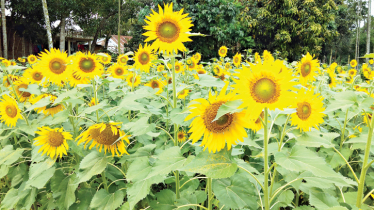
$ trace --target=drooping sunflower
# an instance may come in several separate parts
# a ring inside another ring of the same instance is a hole
[[[145,84],[145,86],[148,86],[154,89],[159,89],[157,93],[156,91],[156,94],[159,94],[163,92],[164,82],[161,81],[161,79],[152,79],[152,80]]]
[[[112,155],[112,156],[116,155],[121,156],[124,154],[129,154],[126,150],[126,146],[124,142],[130,143],[128,138],[131,135],[126,135],[124,131],[122,131],[118,125],[122,123],[109,122],[111,123],[104,123],[96,124],[91,126],[85,131],[78,136],[76,140],[79,140],[78,145],[85,142],[84,147],[86,149],[87,144],[92,141],[91,145],[90,145],[89,149],[92,149],[96,144],[96,148],[100,153],[104,147],[105,154],[108,150]]]
[[[18,97],[20,102],[24,102],[28,100],[34,96],[29,92],[26,91],[28,87],[29,84],[30,86],[30,81],[25,78],[22,78],[20,79],[14,83],[15,87],[15,93]]]
[[[165,70],[165,66],[163,64],[159,64],[156,68],[158,72],[161,72]]]
[[[49,127],[45,126],[46,127],[37,128],[40,130],[35,132],[35,133],[39,135],[38,137],[34,138],[34,145],[37,146],[43,146],[38,150],[38,154],[39,153],[43,151],[42,155],[46,154],[45,153],[52,158],[57,158],[59,155],[61,159],[63,154],[67,155],[67,151],[69,147],[66,141],[68,140],[72,140],[72,136],[69,132],[65,132],[64,133],[63,128],[57,128],[53,129]]]
[[[357,71],[354,69],[350,69],[348,72],[348,73],[350,77],[354,77],[356,75]]]
[[[51,115],[52,116],[53,116],[59,112],[64,110],[65,108],[63,104],[52,105],[57,98],[58,97],[52,94],[46,93],[44,94],[42,94],[30,100],[30,103],[33,104],[37,103],[39,101],[44,98],[49,97],[49,99],[51,103],[43,107],[42,107],[35,108],[35,111],[39,112],[37,113],[42,113],[47,116]]]
[[[201,59],[201,54],[197,52],[197,53],[194,54],[193,57],[198,63]]]
[[[254,65],[250,63],[250,67],[243,66],[244,69],[235,74],[239,79],[234,79],[235,85],[233,85],[243,102],[242,107],[248,107],[251,111],[250,119],[256,120],[265,107],[271,110],[277,109],[283,109],[291,105],[291,101],[295,99],[294,93],[290,91],[297,82],[292,81],[294,78],[291,71],[284,71],[280,62],[269,63],[265,61],[262,65],[261,63]]]
[[[227,54],[228,48],[225,46],[221,46],[218,52],[219,56],[221,57],[225,57]]]
[[[4,94],[2,97],[4,98],[0,100],[0,121],[11,127],[15,127],[18,119],[23,119],[21,112],[18,106],[16,101],[12,98],[7,95]]]
[[[316,71],[318,71],[319,64],[317,59],[313,59],[313,55],[312,57],[309,53],[309,51],[301,60],[298,64],[297,66],[298,70],[298,72],[300,75],[300,82],[304,85],[310,81],[315,81]]]
[[[135,75],[132,73],[130,74],[126,77],[126,79],[127,85],[131,87],[136,87],[140,85],[141,81],[141,77],[139,75]]]
[[[328,77],[329,75],[328,84],[330,88],[335,87],[336,87],[336,77],[335,73],[330,73],[329,72]]]
[[[348,84],[352,84],[354,80],[352,77],[347,77],[346,80],[347,85]]]
[[[110,63],[112,58],[109,54],[105,53],[105,55],[101,56],[100,57],[100,61],[104,64],[109,64]]]
[[[184,69],[182,63],[181,64],[178,60],[175,64],[175,73],[180,73],[184,71]]]
[[[153,65],[152,61],[155,60],[155,55],[153,54],[151,46],[145,44],[143,49],[142,45],[139,45],[139,48],[137,52],[135,53],[134,57],[135,65],[134,63],[135,68],[136,68],[142,71],[149,73],[150,69],[154,64]]]
[[[127,65],[127,63],[129,59],[127,55],[122,54],[120,55],[119,55],[117,59],[117,63],[121,64],[122,65]]]
[[[207,73],[206,70],[202,69],[197,70],[197,73],[200,74],[206,74]]]
[[[180,142],[181,143],[186,141],[186,137],[187,135],[185,131],[181,130],[177,133],[177,138],[179,143]]]
[[[121,65],[117,63],[112,64],[108,69],[108,72],[110,72],[112,77],[115,78],[124,79],[128,73],[128,67],[126,66]]]
[[[3,79],[3,83],[5,87],[9,87],[11,84],[11,82],[14,83],[20,79],[20,77],[18,76],[9,74],[8,76],[4,76]]]
[[[76,70],[76,75],[80,77],[81,78],[85,78],[92,79],[96,77],[94,76],[101,76],[104,69],[103,65],[100,63],[99,59],[96,55],[89,52],[87,54],[80,52],[78,52],[75,57],[74,55],[73,62],[74,60],[72,67],[75,72]]]
[[[193,41],[189,38],[190,34],[188,32],[192,30],[190,29],[193,25],[190,17],[187,17],[188,14],[183,14],[183,9],[177,12],[173,12],[173,3],[164,5],[164,11],[158,4],[159,13],[154,12],[148,16],[147,16],[145,21],[147,25],[142,27],[148,31],[142,35],[149,37],[144,42],[155,40],[152,44],[152,48],[157,51],[164,52],[167,54],[173,53],[173,51],[178,54],[178,51],[187,51],[183,43]]]
[[[247,137],[247,133],[245,129],[249,127],[249,126],[245,117],[246,113],[246,110],[232,114],[228,113],[222,116],[215,121],[214,120],[221,105],[229,101],[237,100],[235,93],[233,92],[226,94],[227,87],[227,83],[218,95],[213,95],[210,91],[208,100],[202,98],[193,100],[193,104],[189,106],[191,114],[186,117],[185,121],[195,118],[191,124],[188,133],[192,133],[189,138],[192,139],[192,143],[197,142],[203,135],[201,146],[204,146],[204,151],[207,147],[210,151],[214,153],[219,151],[227,145],[227,149],[230,150],[232,145],[236,145],[237,141],[243,141],[243,137]]]
[[[312,127],[316,128],[318,131],[318,125],[324,122],[323,117],[326,115],[322,112],[326,109],[323,106],[323,97],[318,94],[314,94],[314,90],[303,91],[305,90],[300,90],[297,95],[295,102],[296,109],[296,113],[291,113],[291,124],[296,126],[302,131],[310,131]]]
[[[61,52],[60,50],[56,49],[51,49],[51,51],[46,50],[46,51],[41,53],[40,60],[33,68],[43,72],[43,76],[51,82],[55,84],[59,85],[64,81],[65,81],[68,76],[68,70],[70,67],[68,57],[66,53],[67,52]]]
[[[329,66],[328,73],[332,72],[335,73],[335,70],[338,65],[335,61],[334,63],[333,63]]]
[[[181,91],[178,93],[178,98],[180,99],[184,99],[188,96],[189,90],[187,89],[185,89]]]
[[[36,56],[32,54],[28,56],[27,59],[28,63],[32,65],[33,64],[35,64],[38,60]]]
[[[11,61],[11,66],[16,66],[17,64],[15,61]]]
[[[242,54],[237,53],[236,54],[233,58],[233,62],[236,67],[238,68],[241,63],[241,58],[242,60],[241,55]]]
[[[357,61],[354,59],[350,61],[350,65],[353,69],[354,68],[357,66]]]
[[[43,82],[44,75],[43,77],[43,73],[40,69],[28,68],[28,70],[27,68],[23,74],[23,77],[28,79],[32,82],[30,83],[37,83],[35,84],[41,85],[46,84],[45,78]]]
[[[215,65],[217,66],[214,66],[213,70],[214,74],[218,75],[222,73],[223,71],[223,70],[219,65]]]

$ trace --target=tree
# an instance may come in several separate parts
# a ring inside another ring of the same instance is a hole
[[[47,31],[48,43],[49,49],[50,51],[53,47],[52,37],[50,24],[48,11],[47,4],[46,0],[42,0],[43,11],[45,19],[45,22]]]
[[[5,6],[5,1],[3,0],[1,0],[1,6],[2,22],[2,26],[3,40],[4,56],[7,60],[8,58],[8,51],[7,36],[6,23]]]
[[[367,39],[366,50],[366,54],[369,54],[370,52],[370,36],[371,20],[371,0],[369,0],[368,3],[368,10],[367,25]],[[368,63],[368,57],[366,60],[366,63]]]

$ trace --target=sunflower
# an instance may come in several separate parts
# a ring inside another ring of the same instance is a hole
[[[175,73],[180,73],[184,71],[184,69],[182,63],[181,63],[177,61],[175,64]]]
[[[191,58],[186,61],[186,65],[187,65],[189,71],[195,70],[197,66],[197,62],[198,63],[193,57]]]
[[[193,57],[198,63],[201,59],[201,54],[197,52],[197,53],[194,54]]]
[[[0,61],[5,65],[3,66],[7,67],[11,65],[11,61],[5,59],[5,60]]]
[[[152,48],[157,51],[164,52],[167,54],[174,53],[172,52],[178,53],[178,51],[187,51],[183,43],[193,41],[189,38],[190,34],[187,32],[191,31],[192,23],[191,18],[185,16],[189,14],[183,14],[183,9],[177,12],[173,12],[173,3],[164,5],[164,11],[158,4],[159,14],[152,10],[154,12],[145,18],[149,19],[144,21],[148,24],[142,27],[148,31],[142,35],[149,37],[144,42],[155,40],[152,44]]]
[[[329,66],[328,73],[332,73],[331,72],[335,73],[335,70],[338,65],[335,61],[334,63],[333,63]]]
[[[316,75],[316,71],[318,71],[318,66],[319,68],[318,61],[319,60],[313,59],[313,57],[308,52],[301,60],[298,64],[297,66],[298,70],[298,72],[300,75],[300,82],[304,85],[310,81],[315,81],[315,80],[314,76]]]
[[[236,54],[233,58],[233,62],[236,67],[238,68],[241,63],[241,58],[242,60],[241,55],[242,54],[237,53]]]
[[[343,70],[341,66],[337,66],[339,67],[336,67],[337,72],[340,74],[344,73],[343,72]]]
[[[11,84],[11,82],[12,80],[12,83],[14,83],[20,79],[20,77],[18,76],[9,74],[8,76],[4,76],[3,79],[3,83],[5,87],[9,87]],[[11,80],[10,82],[10,78]]]
[[[370,63],[372,65],[374,62],[373,58],[372,60],[371,58],[369,61],[369,65]]]
[[[158,72],[161,72],[165,70],[165,66],[163,64],[159,64],[156,69],[157,69]]]
[[[11,61],[11,66],[16,66],[17,64],[15,61]]]
[[[347,77],[346,80],[347,85],[348,84],[352,84],[354,80],[352,77]]]
[[[269,52],[270,51],[264,50],[263,54],[263,58],[265,63],[269,62],[270,63],[274,62],[274,58],[273,55]]]
[[[129,74],[126,78],[127,85],[131,87],[132,85],[132,87],[136,87],[140,85],[141,81],[141,77],[138,75],[135,76],[132,72],[131,74]]]
[[[15,87],[15,93],[18,97],[20,102],[24,102],[33,97],[33,95],[31,93],[26,91],[26,90],[28,87],[29,84],[30,86],[30,81],[25,78],[21,78],[21,79],[17,81],[14,83]],[[25,89],[25,90],[22,90],[22,88]]]
[[[44,76],[42,71],[38,69],[28,68],[28,70],[27,68],[23,74],[23,77],[28,79],[32,82],[30,83],[35,83],[39,85],[41,85],[46,82],[45,80],[43,81]]]
[[[354,77],[356,75],[357,71],[354,69],[350,69],[348,72],[348,73],[350,77]]]
[[[291,114],[291,125],[296,125],[302,131],[310,131],[311,128],[314,127],[318,130],[317,126],[324,122],[323,117],[326,115],[322,112],[326,109],[323,106],[323,97],[318,94],[314,94],[314,90],[303,91],[305,90],[300,90],[297,95],[297,98],[295,102],[296,109],[296,113]]]
[[[156,94],[161,94],[159,93],[163,92],[164,83],[159,79],[154,79],[150,81],[148,82],[150,83],[146,83],[145,86],[148,86],[154,89],[159,89],[157,93],[156,91]]]
[[[255,132],[257,132],[261,129],[263,128],[262,120],[264,119],[264,112],[262,111],[258,117],[257,120],[250,120],[249,123],[249,128]]]
[[[130,143],[128,137],[131,135],[126,135],[124,131],[122,131],[118,125],[122,123],[116,123],[110,122],[112,123],[102,123],[91,126],[85,131],[78,136],[76,140],[79,140],[78,145],[85,142],[84,148],[86,148],[87,144],[92,141],[91,145],[90,145],[89,149],[92,149],[96,144],[96,149],[101,153],[103,146],[105,154],[108,151],[112,153],[112,156],[116,155],[121,156],[124,154],[128,154],[124,140],[128,143]]]
[[[197,73],[200,74],[206,74],[207,73],[206,70],[202,69],[197,70]]]
[[[77,71],[73,71],[71,68],[69,71],[68,79],[69,83],[72,87],[74,87],[80,84],[88,84],[90,82],[88,78],[80,77],[77,73]]]
[[[228,48],[225,46],[221,46],[218,52],[219,56],[221,57],[225,57],[227,54]]]
[[[31,56],[30,54],[27,58],[28,63],[32,65],[33,64],[35,64],[38,60],[36,56],[31,54]]]
[[[187,135],[185,131],[181,130],[177,133],[177,136],[178,142],[185,142],[186,138]]]
[[[357,61],[354,59],[350,61],[350,66],[353,68],[357,66]]]
[[[213,70],[214,74],[218,75],[222,73],[223,72],[222,68],[218,65],[217,65],[215,66],[214,66]]]
[[[215,77],[221,79],[223,82],[226,78],[226,74],[223,72],[221,73]]]
[[[232,101],[237,99],[235,93],[231,92],[226,95],[227,83],[218,95],[213,95],[210,91],[208,100],[202,98],[193,100],[193,104],[189,106],[191,114],[186,117],[185,121],[195,118],[191,123],[189,133],[192,133],[189,139],[192,139],[192,143],[195,143],[204,135],[201,146],[205,146],[204,149],[209,148],[209,152],[217,152],[224,148],[227,143],[227,150],[230,150],[232,145],[236,145],[237,140],[242,141],[244,137],[247,137],[247,133],[244,128],[249,126],[245,117],[246,111],[237,112],[232,114],[228,113],[222,116],[215,121],[214,120],[221,105],[227,102]]]
[[[127,65],[127,63],[129,59],[127,55],[122,54],[118,56],[117,59],[117,63],[121,64],[122,65]]]
[[[112,74],[110,75],[114,78],[124,79],[128,73],[127,66],[124,66],[117,63],[115,63],[111,65],[108,69],[108,71]]]
[[[104,64],[109,64],[110,63],[112,58],[111,57],[109,54],[105,53],[104,52],[105,56],[100,56],[100,61]]]
[[[68,140],[72,140],[72,136],[69,132],[65,132],[64,133],[63,128],[57,128],[53,129],[49,127],[46,126],[38,128],[40,130],[35,132],[35,133],[39,135],[38,137],[34,138],[34,144],[35,146],[39,146],[44,145],[38,150],[38,154],[39,153],[43,151],[42,155],[46,154],[45,153],[52,158],[57,158],[59,155],[61,159],[63,154],[67,155],[67,151],[69,147],[66,141]]]
[[[362,115],[363,116],[363,120],[366,125],[369,125],[371,122],[372,118],[372,114],[370,113],[366,113],[366,117],[364,112]],[[369,122],[368,120],[369,118]]]
[[[226,63],[225,65],[225,69],[228,70],[231,68],[231,64],[230,63]]]
[[[335,73],[329,73],[328,76],[329,76],[328,83],[330,88],[335,87],[336,87],[336,77]]]
[[[185,90],[180,91],[178,95],[179,100],[180,99],[184,99],[188,96],[189,90],[187,89],[183,89]]]
[[[197,80],[199,80],[199,78],[198,74],[193,74],[193,77]]]
[[[60,50],[56,49],[51,49],[51,51],[46,50],[46,52],[42,52],[40,58],[41,59],[38,63],[38,64],[33,68],[38,70],[39,71],[43,72],[43,76],[45,77],[51,82],[58,85],[62,83],[68,76],[68,69],[69,69],[71,65],[68,65],[68,57],[66,53],[67,52],[61,52]]]
[[[96,76],[100,76],[102,73],[104,68],[100,62],[99,63],[99,59],[95,54],[91,54],[89,51],[87,54],[80,52],[78,52],[76,56],[73,58],[73,62],[74,61],[72,66],[74,71],[76,71],[76,75],[80,77],[81,78],[88,78],[92,79]]]
[[[254,65],[250,63],[250,68],[243,65],[243,70],[235,74],[240,79],[234,79],[236,84],[233,86],[239,95],[243,102],[242,107],[249,107],[251,111],[250,119],[257,120],[262,110],[266,107],[273,111],[275,108],[282,109],[288,107],[291,101],[295,100],[295,95],[290,91],[297,82],[290,81],[294,79],[291,71],[280,71],[282,67],[280,62],[269,63],[265,61],[262,65],[261,63]]]
[[[16,101],[12,98],[7,95],[4,94],[2,100],[0,100],[0,121],[11,127],[15,127],[18,119],[23,119],[21,112],[18,106]]]
[[[151,62],[156,59],[154,54],[153,53],[151,48],[149,45],[145,44],[143,49],[142,45],[139,45],[139,49],[138,50],[135,54],[134,56],[135,64],[134,63],[135,68],[139,69],[148,73],[149,73],[150,69],[154,64]]]
[[[261,63],[262,63],[262,61],[261,57],[258,52],[256,52],[254,57],[256,58],[254,59],[256,64]]]
[[[94,97],[93,97],[89,103],[89,105],[88,103],[89,107],[95,106],[96,104],[95,100],[97,99]]]
[[[61,104],[53,105],[54,102],[57,98],[58,97],[52,94],[44,93],[46,94],[42,94],[30,100],[30,103],[33,104],[37,103],[39,101],[44,98],[49,97],[50,102],[51,102],[50,104],[43,107],[41,107],[35,108],[35,111],[39,112],[37,113],[42,113],[47,116],[51,115],[52,116],[53,116],[59,112],[64,110],[65,109],[64,105]]]

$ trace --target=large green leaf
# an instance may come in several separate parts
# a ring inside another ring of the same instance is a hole
[[[101,173],[106,167],[108,162],[108,158],[107,158],[100,153],[96,152],[98,151],[93,150],[91,153],[84,157],[80,164],[80,171],[76,174],[78,175],[79,183],[87,181],[93,176]]]
[[[121,206],[122,203],[125,196],[125,194],[121,191],[117,191],[114,193],[110,193],[110,194],[104,189],[100,189],[102,190],[97,191],[93,198],[92,199],[90,206],[90,207],[94,209],[105,210],[114,210]]]
[[[309,194],[310,195],[309,199],[309,203],[317,209],[328,209],[332,207],[340,206],[338,200],[337,202],[337,198],[325,192],[320,192],[310,191]]]
[[[31,164],[29,172],[29,179],[27,182],[27,186],[32,186],[36,187],[40,189],[45,186],[45,185],[54,174],[55,173],[55,169],[54,165],[55,161],[49,158],[44,161],[39,163],[35,163]]]
[[[326,148],[333,147],[334,145],[330,142],[334,139],[339,136],[341,135],[337,133],[323,133],[316,131],[309,131],[311,132],[307,132],[303,133],[303,135],[297,138],[297,144],[300,145],[310,147],[318,147],[322,146]]]
[[[232,101],[229,101],[221,105],[217,111],[217,113],[215,119],[212,121],[216,121],[217,120],[222,116],[228,113],[230,113],[230,114],[242,111],[242,109],[238,109],[238,108],[242,103],[242,101],[240,100],[236,100]]]
[[[232,158],[229,150],[223,149],[219,152],[215,153],[210,153],[207,151],[200,152],[192,161],[183,168],[181,170],[189,172],[200,173],[204,174],[209,177],[216,179],[229,177],[233,175],[237,169],[237,164]]]
[[[176,200],[176,196],[174,192],[168,189],[165,189],[156,194],[156,196],[157,200],[153,200],[150,205],[152,209],[157,210],[173,210],[177,208],[177,207],[175,204]]]
[[[0,165],[10,165],[17,161],[22,155],[24,149],[19,149],[13,150],[13,146],[12,145],[8,145],[1,149],[0,152]]]
[[[17,189],[11,188],[7,193],[1,203],[1,209],[14,209],[12,208],[19,209],[30,209],[32,205],[35,201],[35,198],[37,194],[37,192],[36,188],[29,189],[25,189],[21,190],[22,189]]]
[[[203,87],[222,87],[226,84],[221,80],[219,79],[214,77],[207,74],[199,74],[199,79],[196,83],[202,86]]]
[[[151,144],[147,145],[143,146],[145,147],[138,148],[134,154],[126,155],[123,156],[119,162],[120,163],[122,164],[125,163],[126,160],[133,161],[141,157],[148,157],[152,155],[154,150],[156,147],[156,145],[154,144]]]
[[[75,190],[77,189],[78,185],[77,183],[78,181],[77,177],[75,173],[69,176],[66,176],[61,170],[57,170],[54,176],[52,177],[51,182],[51,187],[53,194],[54,198],[57,200],[57,204],[60,209],[69,209],[69,208],[75,201]]]
[[[255,192],[252,183],[245,181],[247,178],[244,173],[237,173],[229,178],[221,179],[213,179],[213,191],[218,200],[227,207],[231,209],[242,209],[245,207],[253,209],[257,209],[258,206],[257,201],[258,197]]]
[[[80,201],[75,203],[68,209],[71,210],[85,210],[89,209],[90,204],[92,199],[94,196],[96,192],[96,190],[92,188],[80,188],[78,191],[77,199]]]

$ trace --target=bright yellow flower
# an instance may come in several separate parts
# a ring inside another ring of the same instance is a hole
[[[38,60],[36,56],[31,54],[31,56],[30,54],[27,58],[28,63],[31,64],[31,65],[36,63],[37,61],[38,63]]]
[[[103,65],[100,63],[100,59],[94,54],[92,54],[89,52],[86,54],[80,52],[79,51],[73,59],[73,63],[72,67],[75,72],[76,70],[76,75],[80,77],[81,78],[85,78],[92,79],[96,77],[94,76],[101,76],[104,69]]]
[[[43,152],[43,156],[45,153],[52,158],[57,158],[59,155],[61,159],[63,154],[67,155],[67,151],[69,148],[68,144],[67,144],[66,140],[72,140],[72,135],[68,132],[64,132],[62,127],[61,129],[57,128],[53,129],[46,126],[46,127],[37,128],[40,130],[35,132],[35,133],[39,135],[38,137],[34,138],[34,145],[38,146],[42,145],[42,146],[38,151],[39,154],[42,150]]]
[[[184,99],[188,96],[189,90],[187,89],[185,89],[181,91],[178,93],[178,98],[180,99]]]
[[[201,54],[197,52],[197,53],[194,54],[193,57],[198,63],[201,59]]]
[[[177,138],[179,143],[180,142],[181,144],[181,142],[185,142],[186,138],[187,135],[185,131],[181,130],[177,133]]]
[[[159,94],[163,92],[163,88],[165,84],[159,79],[154,79],[145,84],[145,86],[148,86],[154,89],[159,89],[157,93],[156,91],[156,94]]]
[[[115,78],[123,79],[127,76],[129,72],[128,71],[128,67],[117,63],[112,64],[108,69],[108,72],[110,72],[112,77]]]
[[[225,46],[221,46],[218,52],[219,56],[221,57],[225,57],[227,54],[227,50],[229,49]]]
[[[109,64],[110,63],[112,58],[109,54],[105,53],[105,56],[100,56],[100,61],[104,64]]]
[[[63,104],[52,105],[57,98],[55,95],[46,93],[47,94],[42,94],[30,100],[30,103],[33,104],[37,103],[39,101],[44,98],[49,97],[50,102],[51,102],[50,104],[43,107],[40,107],[33,109],[39,113],[43,113],[44,115],[49,116],[49,115],[53,116],[59,112],[64,110],[65,108]]]
[[[15,93],[12,94],[16,94],[18,97],[20,102],[24,102],[30,99],[31,98],[33,98],[33,95],[29,92],[25,91],[28,89],[28,85],[30,85],[30,80],[24,79],[26,78],[21,78],[21,79],[17,81],[14,83],[15,89]]]
[[[319,64],[317,59],[313,59],[313,57],[308,52],[301,60],[298,64],[297,66],[298,70],[298,72],[300,75],[299,79],[301,84],[306,85],[310,80],[311,82],[315,81],[316,71],[318,71]]]
[[[129,59],[127,55],[122,54],[118,56],[117,59],[117,63],[121,64],[122,65],[127,65],[127,63]]]
[[[1,97],[4,98],[0,100],[0,121],[11,127],[15,127],[18,119],[23,119],[21,112],[18,106],[16,101],[12,98],[5,94]]]
[[[130,73],[126,78],[127,85],[131,87],[131,86],[135,87],[139,86],[141,82],[141,78],[140,75],[136,75],[136,76],[132,73]]]
[[[241,58],[242,60],[241,55],[242,54],[237,53],[236,54],[233,58],[233,62],[236,67],[238,68],[241,63]]]
[[[354,59],[350,61],[350,66],[353,68],[357,66],[357,61]]]
[[[160,72],[164,71],[165,70],[165,66],[163,64],[159,64],[157,67],[157,71]]]
[[[154,64],[151,62],[156,59],[156,56],[153,54],[151,46],[145,44],[143,49],[142,45],[139,45],[139,48],[137,52],[135,53],[134,57],[135,65],[134,63],[135,68],[136,68],[142,71],[149,73],[150,69]]]

